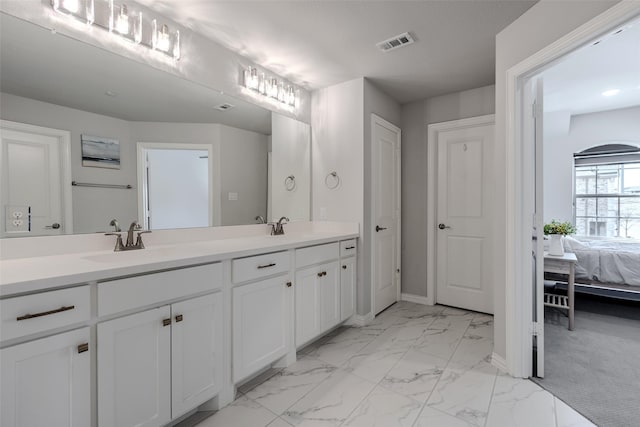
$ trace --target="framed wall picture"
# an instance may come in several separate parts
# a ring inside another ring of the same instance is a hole
[[[120,169],[120,144],[118,140],[110,138],[86,135],[81,135],[82,159],[82,165],[88,167],[96,167],[114,169]]]

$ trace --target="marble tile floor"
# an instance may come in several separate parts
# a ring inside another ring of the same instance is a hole
[[[561,401],[529,380],[515,379],[499,372],[491,363],[493,329],[491,316],[442,306],[427,306],[400,301],[385,311],[366,327],[341,327],[298,352],[298,361],[288,368],[268,371],[238,389],[237,399],[233,403],[200,422],[197,427],[375,427],[468,427],[475,426],[498,427],[574,427],[594,425]]]

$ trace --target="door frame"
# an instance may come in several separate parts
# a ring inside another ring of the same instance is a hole
[[[0,128],[21,132],[37,134],[56,138],[58,141],[60,152],[61,195],[62,199],[61,203],[62,215],[62,219],[64,230],[64,234],[73,234],[73,209],[72,198],[71,143],[71,132],[66,130],[57,129],[17,122],[5,120],[0,120]],[[0,207],[0,220],[4,222],[4,208]],[[2,150],[0,150],[0,162],[2,155]]]
[[[484,125],[495,124],[495,114],[486,115],[463,119],[431,124],[427,124],[427,236],[427,295],[426,300],[428,305],[434,305],[437,301],[436,289],[437,275],[436,269],[437,263],[437,193],[438,185],[437,181],[438,169],[438,153],[437,146],[440,133],[448,131],[462,129]]]
[[[147,177],[144,172],[146,168],[145,153],[149,150],[157,149],[168,150],[199,150],[208,152],[209,210],[209,227],[221,225],[221,182],[220,159],[220,148],[218,144],[167,143],[143,142],[137,142],[137,179],[138,193],[137,197],[138,207],[138,220],[140,224],[147,224],[145,214],[146,211],[144,203],[148,193],[148,186]]]
[[[396,270],[400,269],[401,263],[401,159],[401,129],[388,121],[377,115],[372,112],[371,117],[371,177],[373,177],[377,170],[375,167],[377,159],[376,151],[373,147],[375,131],[375,126],[379,125],[397,133],[397,148],[398,152],[396,158],[396,204],[397,215],[396,224]],[[371,216],[371,224],[369,232],[370,243],[371,304],[371,309],[372,317],[375,316],[376,307],[375,302],[375,288],[374,283],[375,267],[375,237],[373,212],[378,199],[378,195],[372,179],[370,208]],[[396,301],[400,301],[401,297],[401,275],[396,271]]]
[[[516,286],[520,283],[531,283],[530,249],[531,241],[531,230],[524,225],[531,221],[532,212],[525,212],[523,190],[529,186],[535,178],[531,173],[525,174],[518,166],[522,164],[524,150],[522,132],[523,118],[527,112],[523,102],[523,88],[526,81],[566,55],[613,30],[640,15],[640,3],[631,1],[622,1],[536,53],[507,70],[506,79],[505,155],[506,159],[504,175],[496,179],[504,179],[506,184],[505,259],[504,281],[505,285],[506,368],[510,374],[516,377],[528,377],[532,375],[532,316],[533,296],[530,287]]]

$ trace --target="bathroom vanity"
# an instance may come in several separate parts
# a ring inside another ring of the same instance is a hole
[[[13,239],[0,241],[3,257],[0,261],[1,421],[2,426],[27,425],[132,426],[170,426],[199,409],[218,409],[234,400],[236,386],[272,365],[285,366],[296,360],[297,350],[355,315],[356,264],[358,224],[305,222],[287,224],[284,236],[269,236],[267,226],[220,227],[195,230],[156,232],[145,238],[146,249],[113,253],[111,238],[99,235],[32,238],[29,242]]]

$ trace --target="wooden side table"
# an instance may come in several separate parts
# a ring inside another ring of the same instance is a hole
[[[575,265],[578,259],[574,253],[565,253],[564,256],[553,256],[545,252],[544,255],[544,272],[568,275],[568,288],[566,296],[546,293],[544,295],[544,305],[568,310],[568,329],[573,330],[574,324],[575,286],[574,282],[575,276]]]

